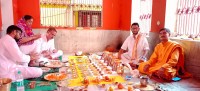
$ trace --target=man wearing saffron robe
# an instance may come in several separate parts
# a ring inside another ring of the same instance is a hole
[[[170,32],[170,30],[166,28],[164,28],[159,31],[159,37],[161,41],[161,43],[157,44],[155,48],[153,53],[148,61],[146,62],[141,63],[138,68],[140,72],[151,76],[156,76],[162,79],[167,80],[172,80],[173,77],[177,76],[186,75],[186,73],[184,69],[184,57],[183,50],[181,46],[181,45],[176,42],[169,40]]]
[[[144,59],[146,55],[147,54],[149,49],[149,45],[147,39],[146,40],[146,35],[139,32],[140,28],[139,29],[139,25],[138,23],[134,23],[131,25],[131,29],[132,35],[131,35],[128,37],[127,38],[124,42],[118,54],[118,58],[122,60],[123,63],[128,65],[129,63],[134,69],[133,65],[134,66],[139,63],[139,60]]]

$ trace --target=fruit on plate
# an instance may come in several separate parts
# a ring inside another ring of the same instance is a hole
[[[124,88],[122,84],[120,82],[118,85],[118,89],[123,89]]]
[[[46,64],[45,65],[46,67],[57,68],[64,66],[63,65],[63,63],[57,60],[51,60]]]
[[[105,86],[105,84],[102,84],[103,89]]]
[[[95,80],[96,83],[99,83],[100,82],[100,78],[98,77],[96,77]]]
[[[107,76],[105,76],[105,80],[108,81],[111,79]]]
[[[111,85],[108,90],[109,91],[114,91],[114,89]]]
[[[117,83],[119,82],[115,82],[115,85],[119,84]]]
[[[133,87],[132,86],[128,86],[128,91],[133,91]]]
[[[52,81],[59,81],[63,80],[68,76],[65,74],[61,74],[63,73],[59,74],[61,73],[51,73],[44,76],[46,77],[43,77],[47,80]]]
[[[85,84],[89,84],[89,79],[88,78],[84,78],[83,84],[84,83]]]

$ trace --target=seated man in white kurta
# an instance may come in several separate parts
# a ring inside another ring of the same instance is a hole
[[[36,41],[39,41],[40,42],[37,49],[39,49],[40,53],[44,56],[42,58],[44,57],[50,59],[56,59],[64,54],[63,53],[61,50],[59,50],[55,49],[54,42],[54,37],[56,36],[57,32],[55,28],[54,27],[50,27],[47,31],[47,32],[46,34],[42,34],[41,38]],[[40,59],[39,61],[45,61],[44,59]]]
[[[144,60],[147,53],[148,53],[149,47],[148,42],[146,38],[146,35],[143,34],[139,32],[140,28],[139,29],[139,24],[137,23],[133,23],[131,26],[132,35],[128,36],[126,40],[124,42],[118,54],[118,58],[121,59],[124,64],[128,64],[135,66],[139,63],[140,63],[139,60]],[[133,66],[132,68],[134,68]]]
[[[36,60],[38,59],[38,55],[30,54],[31,55],[26,55],[21,52],[19,48],[15,39],[19,39],[22,32],[22,30],[16,26],[14,25],[12,25],[7,28],[7,35],[6,35],[0,39],[0,78],[10,78],[15,81],[15,75],[16,69],[20,70],[22,72],[23,78],[33,78],[38,77],[42,75],[42,69],[33,67],[29,67],[21,65],[21,64],[25,63],[29,63],[31,59],[32,60]]]

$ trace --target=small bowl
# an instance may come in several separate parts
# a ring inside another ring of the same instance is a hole
[[[13,79],[7,78],[0,78],[0,91],[10,91],[12,80]]]
[[[65,66],[68,67],[71,65],[69,63],[65,63]]]
[[[81,56],[83,52],[82,51],[78,51],[75,53],[77,56]]]
[[[149,78],[145,76],[141,76],[140,79],[140,84],[142,87],[146,87],[148,84],[148,80]]]
[[[127,80],[131,80],[132,78],[132,76],[126,76],[125,79]]]

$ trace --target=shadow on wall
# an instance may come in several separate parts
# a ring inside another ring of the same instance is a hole
[[[107,45],[105,49],[105,51],[114,52],[119,52],[120,48],[121,50],[122,43],[118,42],[119,43],[115,46],[111,44],[112,45]]]
[[[105,47],[105,50],[111,52],[117,52],[122,48],[120,47],[124,44],[123,43],[128,36],[130,35],[130,31],[119,31],[119,36],[117,38],[115,43],[109,44]]]
[[[2,30],[0,30],[0,39],[2,36]]]
[[[147,55],[147,59],[149,59],[154,50],[155,46],[160,42],[159,37],[159,33],[155,32],[151,32],[150,31],[149,36],[147,39],[149,43],[150,50]]]

